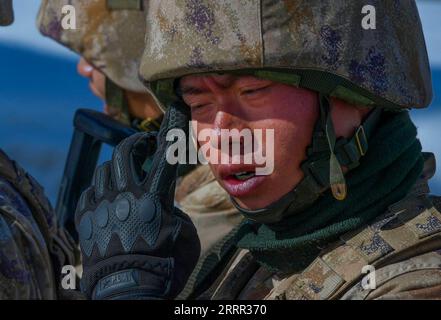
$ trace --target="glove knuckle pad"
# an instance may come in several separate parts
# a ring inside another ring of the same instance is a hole
[[[110,163],[106,162],[108,163],[105,163],[101,166],[96,169],[94,178],[95,194],[97,199],[99,199],[103,197],[105,193],[106,188],[109,189]]]
[[[85,214],[80,223],[80,229],[84,231],[80,234],[81,246],[85,254],[90,257],[95,245],[98,247],[101,257],[105,255],[109,244],[113,235],[117,235],[125,252],[129,253],[133,247],[138,238],[142,237],[149,247],[154,247],[158,238],[161,225],[161,213],[156,210],[160,208],[158,202],[146,193],[142,198],[136,200],[132,193],[122,193],[116,197],[113,202],[103,201],[93,213],[93,218],[91,218],[92,214]],[[93,232],[88,231],[92,228]]]

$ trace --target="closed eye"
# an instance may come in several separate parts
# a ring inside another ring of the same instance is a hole
[[[243,95],[250,95],[264,91],[270,87],[272,85],[267,85],[263,86],[254,88],[245,89],[240,93]]]

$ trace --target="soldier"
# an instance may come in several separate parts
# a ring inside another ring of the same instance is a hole
[[[162,117],[161,105],[138,78],[138,69],[144,46],[145,33],[139,31],[146,28],[145,9],[147,1],[108,1],[104,0],[82,1],[50,1],[44,0],[41,6],[38,21],[39,28],[42,33],[76,52],[82,56],[78,66],[80,74],[90,79],[91,90],[106,103],[105,112],[116,119],[141,131],[157,131]],[[202,241],[202,252],[206,251],[240,222],[241,217],[230,201],[228,195],[217,183],[208,166],[200,166],[189,173],[184,169],[178,183],[176,198],[177,204],[190,215]],[[63,18],[62,7],[68,3],[76,8],[77,30],[64,30],[61,25]]]
[[[73,265],[75,260],[75,251],[73,242],[64,230],[58,226],[54,212],[40,185],[15,162],[0,149],[0,300],[9,299],[54,299],[67,298],[68,293],[61,286],[62,268],[66,265]],[[10,24],[13,20],[12,1],[2,1],[0,3],[0,25]]]
[[[365,29],[361,26],[363,1],[206,1],[149,1],[145,57],[141,64],[141,74],[168,108],[156,153],[152,173],[137,186],[139,168],[130,160],[138,154],[139,146],[149,142],[141,135],[125,141],[114,151],[113,162],[98,170],[106,177],[84,193],[77,209],[77,224],[83,251],[85,276],[82,280],[83,291],[93,299],[124,298],[172,298],[183,288],[179,298],[218,299],[430,299],[441,297],[441,198],[429,194],[428,181],[435,173],[434,155],[423,152],[407,109],[427,107],[432,97],[431,78],[424,38],[415,1],[377,3],[376,29]],[[188,272],[195,260],[190,254],[199,248],[190,227],[179,230],[186,220],[172,205],[170,189],[161,186],[171,184],[176,170],[166,162],[164,153],[170,145],[164,134],[170,128],[185,128],[189,115],[201,131],[207,128],[220,135],[223,129],[275,129],[274,172],[267,176],[256,176],[257,166],[210,164],[217,181],[228,191],[236,207],[247,220],[200,261],[186,283]],[[106,220],[129,227],[132,232],[114,231],[99,221]],[[366,267],[374,270],[375,284],[365,286],[363,278]],[[166,258],[176,261],[173,267],[157,260]],[[123,266],[119,261],[123,256],[133,262]],[[180,279],[169,275],[180,270]],[[127,244],[138,243],[137,251]],[[159,274],[152,265],[163,267]],[[161,286],[166,281],[173,290]],[[171,243],[163,239],[182,239]],[[143,227],[133,231],[140,222]]]
[[[144,44],[144,33],[138,30],[145,30],[146,25],[143,1],[134,1],[138,4],[133,6],[134,2],[97,0],[89,1],[53,1],[43,0],[40,9],[37,24],[42,34],[56,41],[77,53],[82,57],[78,65],[79,72],[84,76],[90,78],[90,87],[93,93],[105,101],[105,111],[116,119],[126,124],[145,131],[158,131],[162,112],[154,98],[138,78],[139,63]],[[75,7],[76,21],[76,29],[64,29],[62,23],[65,16],[62,9],[66,4]]]

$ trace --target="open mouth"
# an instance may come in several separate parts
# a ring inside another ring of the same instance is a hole
[[[238,197],[245,196],[251,194],[259,185],[265,181],[266,176],[262,176],[256,175],[256,171],[255,167],[251,166],[244,167],[244,166],[239,167],[235,167],[231,166],[222,168],[220,175],[222,178],[222,182],[223,186],[231,196]]]
[[[256,175],[254,171],[245,171],[237,173],[236,173],[232,175],[235,179],[242,181],[248,180]]]

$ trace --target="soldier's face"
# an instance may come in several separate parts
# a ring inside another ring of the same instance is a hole
[[[99,98],[103,101],[105,101],[105,75],[93,66],[87,62],[84,58],[81,58],[77,66],[78,73],[84,77],[89,79],[89,87],[93,94]],[[106,105],[105,112],[110,113]]]
[[[182,79],[180,85],[184,100],[191,108],[192,120],[197,122],[196,135],[206,128],[221,138],[223,129],[248,129],[252,132],[258,130],[274,129],[274,170],[270,175],[260,176],[253,174],[259,165],[255,163],[248,165],[216,164],[210,163],[213,173],[220,184],[243,208],[256,209],[265,207],[276,201],[294,188],[305,177],[299,165],[306,159],[306,149],[311,144],[313,130],[319,115],[318,93],[309,90],[249,76],[215,75],[217,76],[187,76]],[[356,129],[371,110],[365,108],[355,107],[339,99],[331,99],[332,108],[331,113],[335,131],[337,137],[351,137]],[[262,139],[263,148],[267,155],[271,148],[266,145],[267,139]],[[211,142],[198,141],[199,147]],[[222,149],[221,144],[214,144],[213,148]]]
[[[222,135],[221,129],[248,129],[252,132],[260,128],[265,136],[266,129],[274,129],[274,170],[270,175],[260,176],[252,174],[258,166],[254,163],[250,165],[244,164],[209,164],[216,178],[222,186],[243,208],[256,209],[264,207],[279,199],[293,188],[304,176],[299,166],[306,156],[306,148],[310,143],[314,125],[318,116],[318,103],[317,94],[311,91],[250,76],[241,76],[222,75],[218,76],[188,76],[183,78],[180,83],[184,100],[191,108],[192,120],[197,122],[196,134],[205,129],[211,129],[215,134]],[[265,151],[271,149],[265,144],[267,139],[263,139],[262,144]],[[204,142],[199,141],[199,147],[203,146]],[[219,143],[215,148],[221,148]],[[243,175],[243,171],[249,174]]]

